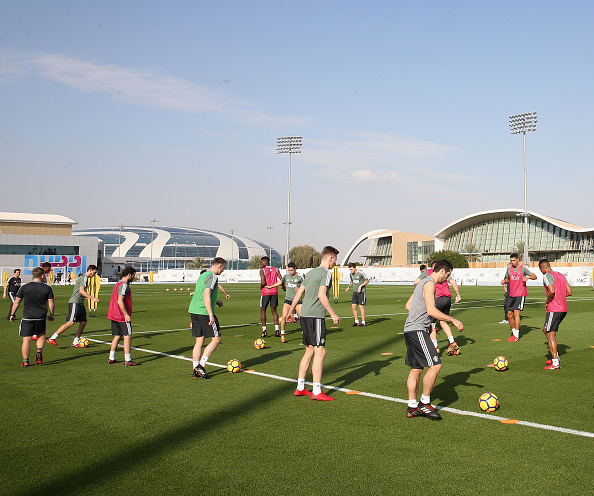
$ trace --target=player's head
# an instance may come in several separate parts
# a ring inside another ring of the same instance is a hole
[[[295,263],[293,262],[289,262],[288,266],[287,264],[287,269],[288,271],[292,276],[296,274],[297,270],[297,267]]]
[[[321,254],[322,262],[327,264],[329,269],[333,268],[336,263],[337,257],[339,251],[332,246],[325,246],[323,249]]]
[[[260,264],[262,268],[263,268],[269,265],[270,263],[270,258],[267,256],[265,256],[260,259]]]
[[[209,270],[215,274],[215,275],[219,275],[224,271],[227,261],[224,259],[220,257],[215,257],[212,262],[211,269]]]
[[[441,283],[447,280],[451,273],[453,269],[452,264],[447,260],[443,259],[443,260],[436,261],[435,265],[433,267],[433,274],[437,274],[437,281],[435,282]]]
[[[87,268],[86,275],[89,276],[87,277],[96,275],[98,270],[97,266],[93,265],[89,265]]]
[[[519,257],[518,253],[512,253],[510,256],[510,260],[511,264],[514,268],[518,266],[519,262]]]
[[[127,278],[129,282],[133,281],[135,277],[136,273],[136,269],[130,266],[126,266],[122,271],[122,279]]]
[[[36,267],[32,269],[32,276],[34,280],[37,279],[41,279],[44,275],[45,273],[43,269],[39,267]]]
[[[16,277],[20,277],[21,271],[21,269],[16,269],[14,270],[14,274]]]
[[[356,263],[351,262],[348,266],[351,272],[352,273],[356,273],[357,269],[357,267]]]
[[[421,272],[423,272],[427,270],[427,266],[425,264],[421,264],[419,268]]]
[[[52,268],[52,267],[51,263],[47,262],[44,262],[41,267],[43,270],[44,274],[51,272]]]
[[[431,267],[434,271],[435,269],[435,265],[437,264],[438,260],[433,260],[431,263]]]
[[[539,268],[542,274],[545,274],[551,270],[550,261],[549,263],[548,259],[541,259],[539,262]]]

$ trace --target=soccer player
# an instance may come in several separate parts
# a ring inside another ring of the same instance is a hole
[[[22,367],[28,367],[31,342],[34,334],[38,336],[37,342],[36,361],[36,365],[41,365],[43,361],[42,352],[45,344],[46,318],[53,322],[54,318],[54,295],[51,286],[43,284],[43,270],[37,267],[32,270],[33,282],[20,287],[12,306],[10,320],[14,321],[16,312],[21,302],[24,301],[24,308],[22,317],[19,328],[19,335],[23,338],[21,352],[22,350]],[[49,317],[47,314],[49,308]]]
[[[352,305],[352,310],[354,318],[354,322],[351,327],[366,326],[365,317],[366,293],[366,286],[369,282],[369,280],[362,271],[358,271],[356,263],[349,263],[350,277],[350,283],[344,291],[348,292],[350,287],[353,286]],[[359,306],[361,317],[361,324],[359,321],[357,311],[357,305]]]
[[[41,278],[41,282],[45,284],[50,284],[49,280],[49,276],[48,274],[52,271],[52,267],[51,263],[47,262],[44,262],[41,267],[43,273]],[[33,335],[31,339],[35,341],[38,339],[37,335]]]
[[[280,332],[281,342],[286,342],[285,332],[286,328],[287,316],[297,290],[302,284],[304,280],[302,276],[297,273],[297,267],[294,262],[290,262],[287,266],[287,274],[284,275],[281,280],[270,286],[266,286],[267,289],[281,285],[286,292],[280,324]],[[301,314],[302,301],[300,300],[295,308],[299,317]]]
[[[270,262],[269,257],[265,256],[260,261],[261,267],[260,271],[261,285],[260,312],[262,327],[262,338],[267,337],[266,322],[266,309],[270,303],[275,329],[275,336],[280,336],[279,321],[279,317],[277,312],[278,302],[278,288],[275,284],[278,280],[282,280],[277,268],[269,266]]]
[[[57,347],[57,337],[76,323],[79,323],[72,345],[72,347],[79,347],[79,340],[87,323],[86,311],[84,304],[86,298],[96,302],[101,300],[93,297],[87,293],[87,288],[88,278],[96,275],[98,268],[94,265],[89,265],[86,272],[78,277],[75,282],[73,293],[69,301],[69,310],[66,321],[51,337],[47,342]]]
[[[546,315],[543,330],[547,338],[550,351],[552,357],[544,368],[546,370],[560,370],[560,359],[558,354],[556,336],[559,326],[567,314],[567,296],[572,296],[572,289],[564,275],[551,269],[549,261],[546,259],[539,260],[539,268],[543,276],[543,283],[547,298],[545,303]]]
[[[287,316],[287,322],[294,322],[293,312],[304,294],[300,322],[303,333],[303,342],[306,347],[304,354],[299,365],[298,380],[295,396],[310,396],[312,400],[331,401],[335,399],[327,395],[321,390],[321,381],[325,354],[326,332],[325,318],[328,311],[334,323],[338,324],[341,320],[331,307],[328,296],[332,281],[332,269],[336,263],[338,250],[331,246],[325,246],[322,251],[320,266],[310,271],[301,286],[296,292]],[[305,389],[305,378],[310,365],[312,365],[313,391]]]
[[[218,290],[218,276],[225,270],[226,260],[220,257],[215,257],[212,262],[210,270],[202,273],[197,281],[194,293],[188,310],[191,315],[192,329],[192,336],[196,338],[192,354],[193,362],[193,371],[192,378],[211,379],[205,370],[206,363],[221,342],[221,332],[219,323],[215,313],[214,302],[218,307],[223,307],[223,301],[217,300]],[[205,338],[211,338],[210,342],[202,352]]]
[[[446,281],[453,270],[452,264],[446,260],[440,260],[435,264],[434,269],[430,275],[419,282],[406,305],[409,314],[404,327],[404,334],[407,351],[405,363],[411,368],[407,381],[408,399],[407,418],[425,416],[432,420],[438,420],[442,417],[431,404],[430,396],[441,367],[441,362],[436,348],[432,345],[430,337],[431,322],[430,317],[440,321],[453,323],[460,331],[464,330],[462,322],[438,310],[435,305],[436,285]],[[421,376],[425,367],[428,367],[423,378],[422,392],[420,403],[416,400]]]
[[[7,320],[11,320],[11,315],[13,314],[12,309],[17,294],[21,286],[21,279],[20,277],[21,273],[21,269],[14,269],[14,276],[8,280],[3,290],[3,298],[6,299],[8,294],[10,302],[9,310]]]
[[[520,313],[523,309],[527,292],[526,282],[529,280],[536,280],[537,276],[519,262],[519,255],[513,252],[510,256],[511,265],[507,270],[504,278],[501,284],[509,284],[509,293],[508,320],[511,328],[512,336],[507,340],[510,342],[515,342],[519,340],[520,317]]]
[[[108,312],[107,319],[111,321],[111,326],[113,338],[111,344],[108,364],[115,364],[119,363],[115,358],[115,354],[122,335],[124,339],[123,348],[124,348],[125,366],[133,366],[142,365],[131,360],[131,350],[132,328],[131,322],[132,304],[130,285],[134,279],[137,271],[132,267],[128,266],[123,269],[120,281],[115,286],[110,301]]]

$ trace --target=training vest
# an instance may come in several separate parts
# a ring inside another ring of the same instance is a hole
[[[567,312],[568,310],[566,298],[566,293],[567,281],[563,274],[552,271],[547,272],[554,277],[554,298],[546,307],[546,312]],[[545,284],[544,288],[547,295],[549,294],[547,286]]]
[[[451,298],[451,292],[450,290],[448,281],[447,280],[442,283],[435,283],[436,287],[436,291],[435,296],[436,299],[442,296],[447,296]],[[428,269],[427,272],[427,276],[429,276],[433,273],[433,269]]]
[[[527,289],[526,284],[523,280],[523,265],[519,264],[516,272],[512,266],[509,267],[509,289],[510,297],[518,297],[527,296]]]
[[[265,285],[270,286],[277,283],[278,279],[277,275],[278,273],[276,267],[267,266],[262,269],[264,271]],[[278,287],[268,289],[264,286],[261,290],[261,295],[278,295]]]
[[[127,285],[127,290],[124,296],[124,306],[129,316],[132,312],[132,304],[131,291],[128,283],[123,281],[119,281],[115,286],[112,294],[109,306],[107,319],[118,322],[125,322],[124,316],[118,304],[119,293],[120,291],[120,287],[125,284]]]

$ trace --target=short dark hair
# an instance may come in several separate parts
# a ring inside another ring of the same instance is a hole
[[[211,266],[216,264],[225,265],[226,265],[227,261],[221,257],[215,257],[212,261],[212,262]]]
[[[36,267],[32,269],[32,274],[33,278],[40,278],[44,273],[43,269],[39,267]]]
[[[129,275],[135,275],[137,271],[136,270],[136,269],[130,266],[128,266],[124,268],[122,272],[122,277],[125,277]]]
[[[18,272],[16,271],[21,272],[21,269],[17,268],[18,269],[15,269],[13,273],[14,273]]]
[[[348,264],[349,269],[350,268],[353,267],[351,268],[355,268],[357,267],[356,263],[352,262]]]
[[[447,272],[451,272],[453,269],[453,265],[447,260],[443,259],[438,261],[437,261],[434,267],[433,268],[435,274],[443,269]]]
[[[431,266],[433,269],[438,261],[437,260],[433,260],[431,263]]]
[[[44,262],[41,267],[44,268],[52,268],[52,264],[48,262]]]
[[[519,259],[519,257],[518,253],[513,253],[510,256],[510,260],[511,258],[515,258]]]
[[[421,264],[419,268],[421,272],[422,271],[424,270],[428,267],[424,264]]]
[[[98,271],[98,270],[97,266],[91,264],[87,267],[87,271],[91,270]]]
[[[338,255],[339,253],[339,251],[335,248],[332,246],[329,245],[324,247],[321,254],[324,256],[328,254],[333,253],[334,255]]]
[[[293,262],[289,262],[287,265],[288,269],[290,267],[296,269],[297,271],[297,265]]]
[[[265,261],[269,263],[270,263],[270,258],[267,256],[263,256],[265,257],[261,257],[260,261]]]
[[[544,266],[550,266],[550,263],[548,259],[544,258],[539,261],[539,267]]]

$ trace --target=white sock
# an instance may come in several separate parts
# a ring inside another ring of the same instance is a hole
[[[73,345],[75,345],[79,343],[79,337],[75,337],[73,341]]]
[[[455,342],[455,340],[453,336],[449,336],[448,339],[450,344]]]
[[[320,394],[322,392],[321,387],[321,383],[313,383],[313,394],[316,395]]]
[[[416,399],[412,399],[414,400],[408,400],[408,407],[411,408],[416,408],[418,405],[418,403]]]
[[[364,326],[365,324],[365,320],[362,320],[362,322],[361,322]]]
[[[264,333],[266,330],[266,326],[262,326],[262,329]]]
[[[117,352],[113,351],[110,351],[109,356],[109,360],[115,360],[115,353]]]
[[[193,368],[199,367],[198,366],[200,362],[200,361],[193,360]]]
[[[358,321],[360,320],[356,319],[355,318],[354,323],[358,324],[360,322]]]
[[[430,396],[421,395],[421,400],[420,398],[421,403],[428,404],[430,403]]]
[[[285,330],[281,330],[281,335],[284,335],[285,334]]]
[[[435,347],[435,348],[439,348],[438,347],[437,339],[433,339],[431,340]]]
[[[205,366],[209,358],[209,357],[203,355],[201,358],[200,363],[201,364],[203,368]]]
[[[519,330],[513,329],[512,328],[512,332],[514,336],[514,337],[519,338]]]
[[[131,354],[125,354],[125,361],[131,361]]]
[[[51,337],[50,339],[54,340],[58,338],[56,337],[60,336],[56,333],[54,333]]]
[[[305,389],[305,378],[298,378],[298,383],[297,388],[300,392],[301,391]]]
[[[276,325],[275,323],[275,331],[278,331],[279,329],[279,325]]]
[[[555,366],[559,366],[560,364],[560,362],[559,358],[553,358],[552,361],[552,365]]]

